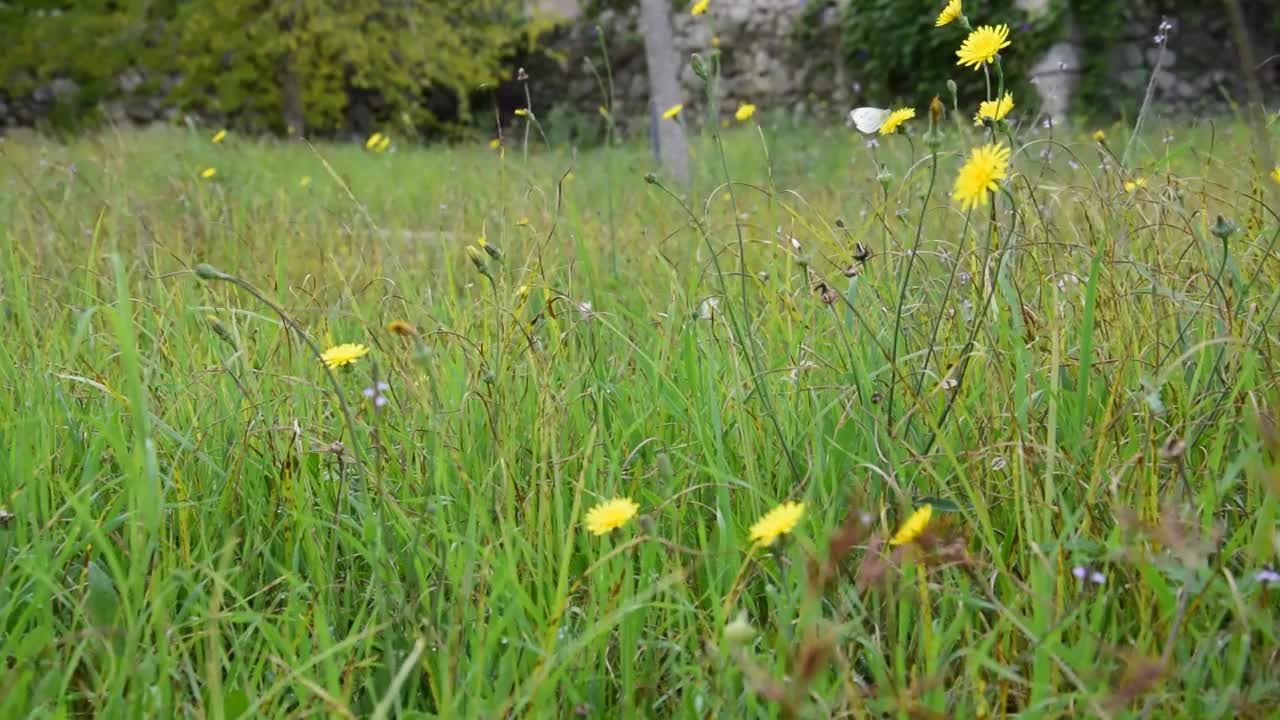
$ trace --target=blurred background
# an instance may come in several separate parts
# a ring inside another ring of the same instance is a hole
[[[58,134],[114,125],[192,122],[251,133],[339,138],[384,131],[431,141],[489,136],[517,110],[531,104],[545,131],[580,145],[602,141],[611,125],[617,137],[646,133],[656,110],[644,46],[654,33],[641,21],[640,0],[9,0],[0,6],[0,128],[31,127]],[[691,0],[642,0],[663,5],[670,27],[655,31],[667,39],[679,95],[695,110],[705,95],[688,62],[691,53],[721,53],[720,103],[727,109],[747,101],[779,116],[839,123],[853,105],[903,103],[922,108],[934,94],[948,98],[947,81],[973,71],[955,67],[955,33],[936,32],[929,21],[945,3],[941,0],[712,0],[701,18],[690,14]],[[964,11],[974,24],[1003,22],[1010,25],[1014,44],[1005,57],[1020,107],[1037,111],[1024,117],[1101,121],[1133,116],[1154,70],[1153,100],[1163,113],[1196,114],[1230,111],[1244,96],[1238,40],[1220,3],[1206,0],[965,0]],[[1280,11],[1275,0],[1241,0],[1264,97],[1273,111],[1280,76]]]

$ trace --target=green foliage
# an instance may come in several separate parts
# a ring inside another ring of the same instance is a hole
[[[356,100],[361,104],[359,121],[407,128],[469,118],[469,97],[482,86],[500,79],[504,56],[519,48],[531,46],[549,23],[528,15],[519,0],[411,0],[407,2],[370,2],[363,0],[220,1],[172,0],[161,2],[90,0],[61,10],[55,2],[0,8],[0,37],[10,49],[0,63],[1,90],[21,97],[54,77],[70,78],[80,84],[79,110],[84,112],[115,91],[115,78],[129,68],[139,68],[155,79],[174,73],[182,79],[172,99],[184,107],[237,119],[241,126],[284,131],[287,118],[294,116],[309,128],[332,130],[347,126]],[[434,93],[453,97],[447,118],[431,112],[424,99]]]
[[[884,105],[897,98],[920,107],[935,95],[947,98],[946,80],[956,80],[961,100],[970,104],[987,97],[981,72],[957,66],[955,52],[965,37],[965,31],[957,24],[935,29],[934,20],[945,3],[939,0],[860,0],[845,5],[842,21],[841,48],[856,80],[862,84],[864,96]],[[1015,0],[992,0],[988,2],[965,2],[965,13],[975,27],[985,24],[1008,24],[1013,45],[1001,54],[1005,69],[1007,86],[1022,103],[1034,97],[1027,90],[1028,70],[1055,37],[1061,16],[1061,12],[1051,11],[1033,20],[1018,7]]]

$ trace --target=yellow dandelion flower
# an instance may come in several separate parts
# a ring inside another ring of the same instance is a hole
[[[1092,134],[1092,138],[1095,142],[1100,143],[1104,142],[1106,138],[1106,133],[1102,129],[1098,129]]]
[[[300,187],[304,188],[309,187],[312,181],[311,176],[303,176],[299,182]]]
[[[714,48],[719,48],[721,44],[720,36],[716,35],[711,38],[711,46]]]
[[[963,209],[970,210],[987,202],[987,193],[997,191],[999,181],[1007,178],[1010,149],[1000,144],[991,144],[973,149],[968,159],[959,172],[954,186],[953,199],[959,203]]]
[[[227,136],[227,130],[221,129],[213,135],[211,139],[212,143],[217,144],[221,143]]]
[[[598,504],[587,513],[585,524],[588,530],[595,535],[603,535],[626,524],[638,512],[638,505],[629,498],[615,498]]]
[[[501,143],[499,138],[495,137],[489,141],[489,149],[498,149]]]
[[[748,120],[753,116],[756,110],[756,105],[749,103],[740,103],[734,115],[735,119],[741,122]]]
[[[913,542],[921,535],[926,528],[932,516],[932,508],[931,504],[925,504],[916,510],[902,525],[888,544],[896,546]]]
[[[215,177],[217,173],[216,168],[212,167],[206,167],[199,175],[204,179],[211,179]]]
[[[961,48],[955,52],[959,59],[956,65],[965,66],[971,66],[976,70],[984,64],[991,64],[1000,50],[1012,44],[1008,39],[1009,29],[1007,25],[1003,24],[996,26],[980,26],[971,32],[963,42]]]
[[[1270,175],[1271,179],[1276,183],[1280,184],[1280,166],[1276,166]]]
[[[1003,98],[997,100],[983,101],[980,105],[979,110],[974,119],[974,124],[978,126],[982,125],[984,120],[990,120],[995,121],[1002,120],[1014,106],[1014,102],[1011,93],[1006,92]]]
[[[390,147],[391,141],[389,136],[383,136],[374,147],[374,151],[380,153],[385,152]]]
[[[962,5],[961,0],[950,0],[938,16],[935,23],[935,27],[942,27],[951,23],[958,19],[962,16]]]
[[[418,331],[414,326],[403,320],[393,320],[386,325],[386,331],[405,337],[410,337],[418,335]]]
[[[699,0],[690,8],[691,15],[696,16],[702,15],[707,11],[709,4],[709,0]]]
[[[321,359],[331,370],[354,363],[369,352],[369,348],[362,344],[346,343],[329,348],[322,353]]]
[[[1131,193],[1147,184],[1147,179],[1140,177],[1127,181],[1125,181],[1123,185],[1125,191]]]
[[[775,508],[759,519],[750,529],[750,539],[762,546],[768,546],[773,544],[777,538],[792,531],[804,514],[805,507],[804,503],[785,502]]]
[[[380,143],[384,136],[379,132],[375,132],[369,136],[365,144],[366,149],[372,150]]]
[[[664,111],[662,115],[663,119],[672,119],[677,117],[683,109],[684,105],[681,103],[677,103]]]
[[[514,111],[514,115],[521,117],[525,117],[529,115],[529,112],[527,108],[519,108]]]
[[[880,135],[887,135],[895,133],[907,120],[915,117],[915,112],[914,108],[904,108],[891,111],[879,128]]]
[[[520,217],[515,223],[516,226],[524,227],[530,225],[530,221],[528,217]]]

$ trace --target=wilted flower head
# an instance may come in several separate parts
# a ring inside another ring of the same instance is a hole
[[[386,325],[386,331],[405,337],[410,337],[418,335],[418,331],[414,326],[407,322],[402,320],[393,320]]]

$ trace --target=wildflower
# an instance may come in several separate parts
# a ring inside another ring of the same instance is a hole
[[[944,108],[939,96],[935,95],[929,106],[931,123],[935,124],[940,121],[944,110]]]
[[[524,108],[519,108],[514,111],[514,115],[521,117],[525,117],[529,115],[528,109]]]
[[[914,108],[903,108],[892,111],[885,119],[878,129],[880,135],[887,135],[895,133],[907,120],[915,117],[915,112]]]
[[[971,32],[963,42],[961,47],[956,53],[959,59],[956,65],[971,66],[976,70],[982,65],[992,63],[1000,50],[1012,44],[1008,39],[1009,27],[1004,24],[996,26],[983,25]]]
[[[221,129],[212,136],[211,140],[213,144],[219,144],[226,138],[227,134],[227,130]]]
[[[949,24],[962,17],[962,5],[961,0],[950,0],[938,16],[935,23],[935,27],[942,27]]]
[[[527,299],[531,289],[528,285],[520,285],[517,289],[515,294],[516,296],[516,302],[517,306],[523,306]]]
[[[1147,179],[1140,177],[1123,182],[1124,191],[1131,193],[1147,184]]]
[[[1105,142],[1106,136],[1105,132],[1101,129],[1097,129],[1092,135],[1092,139],[1096,142],[1101,143]]]
[[[750,529],[750,539],[762,546],[768,546],[773,544],[777,538],[792,531],[804,514],[805,507],[804,503],[786,502],[776,507],[758,520]]]
[[[974,119],[974,124],[979,126],[982,125],[984,120],[989,120],[996,121],[1004,119],[1005,117],[1014,106],[1014,102],[1011,93],[1006,92],[1003,98],[997,100],[985,101],[980,104],[979,110]]]
[[[374,150],[384,137],[382,133],[378,132],[375,132],[369,136],[366,141],[365,146],[367,150]]]
[[[369,348],[362,344],[346,343],[329,348],[322,353],[321,359],[331,370],[354,363],[369,352]]]
[[[487,265],[484,253],[480,249],[473,245],[467,245],[465,251],[469,259],[480,273],[487,275],[489,271]]]
[[[378,153],[384,152],[390,147],[391,141],[389,136],[382,135],[373,148],[373,150]]]
[[[1091,569],[1085,566],[1075,566],[1072,570],[1072,575],[1082,582],[1087,580],[1097,585],[1103,585],[1106,581],[1106,577],[1102,572]]]
[[[588,512],[586,518],[586,528],[595,535],[603,535],[626,524],[638,512],[638,505],[629,498],[615,498],[597,505]]]
[[[390,385],[384,382],[379,382],[374,386],[366,387],[362,392],[363,396],[370,400],[376,408],[380,408],[387,404],[388,400],[382,393],[390,390]]]
[[[515,223],[516,226],[523,227],[530,225],[530,221],[528,217],[520,217]]]
[[[501,145],[499,138],[495,137],[489,141],[489,145],[490,149],[498,149]]]
[[[697,0],[691,8],[690,12],[692,16],[698,16],[704,14],[708,8],[710,0]]]
[[[393,320],[386,325],[386,331],[405,337],[409,337],[418,335],[418,331],[414,326],[407,322],[402,320]]]
[[[748,120],[753,116],[756,110],[756,105],[749,103],[740,103],[734,115],[735,119],[741,122]]]
[[[1280,585],[1280,573],[1269,569],[1266,569],[1255,572],[1254,576],[1255,581],[1260,584],[1273,585]]]
[[[1280,184],[1280,166],[1276,166],[1270,175],[1271,179],[1276,183]]]
[[[208,167],[200,173],[202,178],[207,180],[215,177],[217,173],[216,169],[213,167]]]
[[[723,632],[725,640],[732,646],[739,646],[748,642],[755,636],[756,632],[749,620],[749,616],[745,610],[741,610],[734,620],[726,625]]]
[[[998,188],[998,182],[1006,178],[1009,164],[1010,150],[1000,144],[991,144],[974,149],[958,175],[954,186],[953,197],[966,211],[987,203],[987,192],[995,192]]]
[[[913,542],[921,535],[928,525],[932,515],[932,504],[925,504],[916,510],[901,526],[896,534],[890,539],[889,544],[893,546],[907,544]]]
[[[711,38],[711,46],[714,48],[719,48],[721,44],[720,36],[716,35]]]
[[[477,239],[477,245],[491,257],[496,260],[501,260],[502,256],[502,251],[495,245],[489,243],[485,237],[482,236]]]
[[[675,118],[680,114],[684,107],[682,103],[677,103],[664,111],[662,115],[663,119],[671,119]]]
[[[299,182],[299,186],[303,188],[309,187],[312,180],[310,176],[303,176]]]

